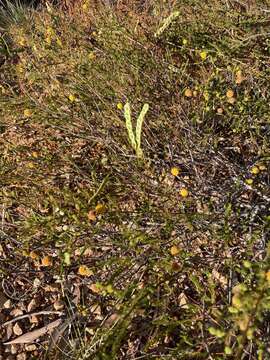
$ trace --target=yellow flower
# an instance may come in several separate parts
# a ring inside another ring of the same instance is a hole
[[[170,250],[171,255],[174,256],[178,255],[180,252],[180,251],[179,247],[178,247],[174,245],[173,245]]]
[[[249,179],[251,178],[245,180],[245,182],[246,184],[251,185],[253,184],[253,179]]]
[[[28,168],[33,169],[35,166],[36,165],[32,162],[29,162],[27,165]]]
[[[106,206],[100,203],[98,203],[95,208],[95,211],[97,215],[100,214],[104,213],[106,208],[104,207]]]
[[[176,177],[177,176],[178,176],[180,171],[178,167],[172,167],[171,170],[171,174]]]
[[[206,60],[207,56],[207,52],[205,51],[201,51],[200,54],[200,56],[203,61]]]
[[[184,91],[184,95],[187,97],[192,97],[192,93],[191,89],[188,88]]]
[[[70,94],[68,98],[69,98],[70,102],[74,102],[76,99],[74,95],[72,94]]]
[[[94,52],[93,51],[88,54],[88,58],[89,60],[93,60],[95,57],[96,56]]]
[[[124,109],[123,108],[123,104],[119,102],[117,105],[117,108],[120,110]]]
[[[239,70],[236,72],[235,79],[235,83],[239,85],[240,84],[244,81],[244,78],[242,74],[241,70]]]
[[[188,41],[187,39],[183,39],[182,41],[183,45],[185,45],[189,42]]]
[[[93,271],[90,269],[85,265],[80,265],[78,269],[78,274],[82,276],[89,276],[93,275]]]
[[[32,113],[30,109],[25,109],[24,111],[24,115],[25,117],[29,117],[33,114]]]
[[[252,174],[257,175],[260,171],[260,170],[257,166],[253,166],[250,171]]]
[[[183,198],[184,196],[184,198],[188,196],[189,194],[188,190],[186,188],[181,188],[183,189],[180,189],[179,193]]]
[[[25,46],[26,44],[26,39],[24,37],[20,37],[19,41],[18,42],[19,45],[21,46]]]
[[[227,90],[226,95],[227,99],[228,97],[229,99],[234,97],[234,91],[232,89],[228,89],[230,90]]]

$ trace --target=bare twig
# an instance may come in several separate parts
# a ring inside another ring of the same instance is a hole
[[[25,314],[17,317],[8,321],[3,324],[0,324],[0,327],[3,327],[18,321],[24,319],[24,318],[28,318],[32,316],[45,315],[53,315],[51,314],[63,315],[63,312],[59,311],[40,311],[38,312],[31,313],[29,314]]]

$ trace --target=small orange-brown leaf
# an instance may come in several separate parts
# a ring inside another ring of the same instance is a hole
[[[94,283],[89,286],[90,290],[94,293],[100,293],[101,292],[101,288],[98,286],[96,286],[98,285]]]
[[[29,255],[30,258],[34,260],[37,260],[39,256],[38,255],[36,252],[32,251],[31,251]]]
[[[88,212],[88,219],[91,221],[95,221],[96,220],[96,216],[95,211],[91,210]]]
[[[42,261],[42,266],[48,267],[52,265],[52,261],[50,257],[49,256],[45,256],[43,257],[41,263]]]

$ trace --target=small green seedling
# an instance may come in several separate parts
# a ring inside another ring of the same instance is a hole
[[[127,102],[124,107],[124,114],[126,122],[126,126],[128,134],[129,139],[132,146],[135,151],[138,158],[142,158],[143,157],[143,153],[141,147],[141,138],[142,126],[144,118],[146,114],[149,109],[149,105],[147,103],[143,105],[143,107],[137,119],[136,127],[136,131],[134,135],[134,133],[132,125],[131,116],[130,104]]]

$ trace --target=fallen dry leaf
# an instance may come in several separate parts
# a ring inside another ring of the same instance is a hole
[[[12,345],[11,345],[10,349],[10,353],[14,355],[18,353],[18,345],[14,344]]]
[[[25,352],[23,353],[21,353],[17,355],[16,360],[27,360],[27,356]]]
[[[100,287],[99,287],[94,283],[89,286],[90,290],[94,293],[100,293],[101,291]]]
[[[11,308],[12,304],[10,299],[8,299],[3,305],[4,308],[7,309]]]
[[[23,315],[23,311],[21,309],[17,308],[13,309],[10,313],[10,315],[16,317],[22,315]]]
[[[223,288],[226,288],[227,284],[227,280],[226,277],[219,273],[217,270],[213,269],[212,274],[212,278],[217,281],[221,284]]]
[[[23,332],[21,328],[17,322],[13,327],[13,333],[18,336],[22,334]]]
[[[37,317],[37,316],[34,315],[30,317],[30,323],[36,324],[40,322],[39,321]]]
[[[58,300],[54,302],[53,306],[56,311],[62,310],[64,307],[64,303],[61,301]]]
[[[95,221],[96,219],[95,211],[91,210],[88,212],[88,219],[91,221]]]
[[[185,294],[183,292],[179,295],[178,300],[179,304],[181,308],[186,309],[188,308],[187,302],[187,298]]]
[[[37,348],[38,347],[34,344],[30,344],[25,346],[26,351],[27,351],[31,352],[36,350]]]
[[[36,300],[34,299],[32,299],[29,303],[27,307],[27,312],[29,312],[29,313],[35,308],[37,304],[36,305]]]
[[[18,344],[31,343],[43,335],[49,332],[53,329],[61,324],[62,320],[63,319],[58,319],[41,328],[35,330],[24,334],[8,342],[5,342],[4,345]]]

